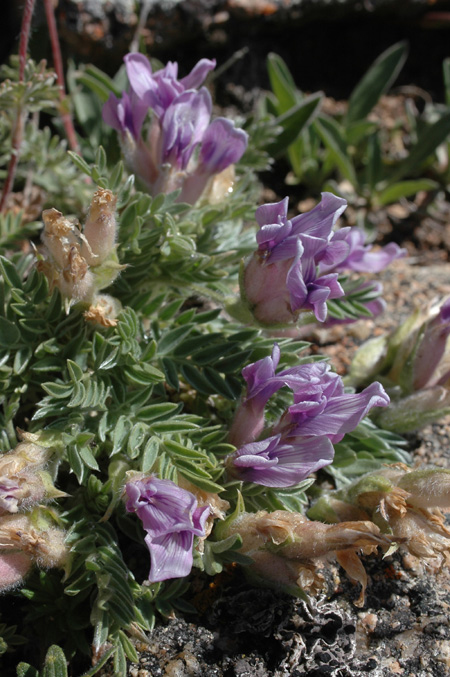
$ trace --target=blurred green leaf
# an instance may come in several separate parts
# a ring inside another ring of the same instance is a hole
[[[384,51],[375,61],[352,92],[349,101],[348,109],[345,118],[345,125],[347,126],[351,123],[366,118],[383,93],[387,91],[397,77],[403,66],[406,60],[408,52],[408,47],[406,42],[399,42]]]

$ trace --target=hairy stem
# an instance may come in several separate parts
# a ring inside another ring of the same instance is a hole
[[[11,156],[3,189],[0,201],[0,213],[4,210],[10,193],[12,189],[20,153],[20,149],[22,141],[26,113],[23,109],[23,104],[21,100],[18,104],[16,118],[12,133],[12,141]],[[22,21],[19,46],[19,82],[23,82],[24,80],[28,46],[35,0],[26,0]]]
[[[76,135],[66,96],[64,72],[61,52],[52,0],[44,0],[44,4],[52,51],[54,66],[59,87],[60,107],[60,113],[70,148],[75,152],[79,153],[79,146]]]

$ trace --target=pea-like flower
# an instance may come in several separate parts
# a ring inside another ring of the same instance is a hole
[[[333,226],[346,207],[346,201],[329,193],[323,193],[321,202],[311,211],[291,219],[287,219],[288,197],[278,203],[263,205],[257,209],[255,216],[260,228],[256,236],[258,248],[246,264],[241,285],[241,293],[255,318],[263,325],[270,325],[295,322],[302,311],[313,311],[317,320],[323,322],[327,314],[326,300],[344,296],[344,291],[338,281],[338,273],[321,275],[318,269],[318,261],[323,258],[327,249],[327,264],[342,259],[348,249],[345,243],[338,242],[328,248]]]
[[[395,259],[406,253],[393,243],[377,251],[372,251],[372,245],[365,245],[365,233],[357,228],[343,228],[334,232],[334,226],[346,207],[346,201],[329,193],[323,193],[319,204],[311,211],[289,219],[287,215],[288,197],[277,203],[266,204],[258,208],[255,215],[260,228],[256,236],[258,248],[245,265],[241,278],[241,296],[244,304],[260,324],[270,326],[298,322],[300,314],[304,313],[308,323],[314,320],[324,322],[327,318],[327,302],[344,296],[346,292],[338,276],[346,271],[365,272],[378,272]],[[372,292],[362,302],[369,311],[381,312],[381,305],[373,303],[382,290],[380,285],[375,285],[369,289],[362,284],[357,289],[359,297],[366,297],[365,291]]]
[[[333,461],[334,453],[333,444],[341,441],[345,434],[353,430],[374,406],[386,407],[389,403],[389,398],[380,383],[373,383],[360,393],[345,392],[341,377],[332,371],[327,363],[321,362],[300,365],[276,372],[280,355],[279,346],[275,344],[272,355],[247,366],[242,372],[247,384],[247,392],[237,410],[230,432],[229,440],[239,448],[226,459],[227,471],[243,480],[274,487],[284,487],[296,484]],[[292,390],[294,403],[288,407],[277,423],[264,434],[264,410],[269,398],[285,385]],[[262,433],[263,439],[257,439]]]
[[[126,483],[125,490],[128,498],[126,508],[128,512],[135,512],[140,519],[147,533],[145,541],[151,555],[151,566],[149,576],[150,582],[157,582],[189,575],[193,561],[192,549],[194,536],[205,538],[205,524],[211,509],[207,506],[199,507],[194,495],[171,481],[158,479],[151,475]]]
[[[395,260],[406,256],[407,252],[405,249],[401,248],[395,243],[390,243],[376,251],[371,244],[366,244],[366,234],[362,229],[355,227],[343,228],[335,232],[331,238],[331,242],[337,244],[337,242],[344,243],[349,247],[344,259],[333,266],[333,270],[377,273],[381,271]]]
[[[124,92],[121,100],[112,94],[103,109],[103,120],[118,131],[126,161],[145,185],[150,194],[166,193],[180,189],[179,201],[194,203],[201,197],[219,199],[231,189],[234,182],[234,173],[229,170],[242,157],[247,145],[248,138],[246,133],[224,118],[218,118],[211,122],[212,104],[211,97],[207,89],[201,86],[209,72],[215,67],[215,60],[201,59],[187,77],[178,79],[178,64],[170,62],[161,70],[153,73],[150,63],[143,54],[129,54],[124,58],[131,92]],[[148,126],[145,121],[149,114]]]

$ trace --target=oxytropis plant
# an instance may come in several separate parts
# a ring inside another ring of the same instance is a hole
[[[211,97],[203,82],[216,63],[203,59],[181,80],[174,62],[155,72],[142,54],[129,54],[125,60],[129,86],[120,98],[112,94],[103,110],[103,119],[117,131],[127,167],[134,172],[143,192],[136,190],[122,163],[112,166],[101,148],[93,165],[75,157],[75,164],[98,184],[88,184],[90,206],[79,211],[79,221],[52,207],[42,212],[44,226],[36,254],[9,250],[2,241],[0,342],[3,397],[0,472],[0,586],[20,607],[21,634],[41,638],[46,645],[60,644],[77,667],[90,655],[97,667],[114,653],[114,674],[126,676],[126,658],[138,659],[131,637],[146,640],[156,620],[192,606],[188,575],[197,568],[197,591],[232,562],[242,565],[252,580],[298,595],[314,594],[325,585],[324,569],[335,559],[362,588],[357,604],[363,604],[367,578],[360,555],[406,548],[418,558],[446,561],[449,536],[440,511],[449,507],[447,470],[409,471],[403,439],[376,426],[368,417],[388,420],[394,375],[414,364],[412,375],[402,380],[406,399],[419,387],[437,394],[447,388],[448,370],[442,363],[448,334],[448,302],[428,319],[414,323],[406,354],[392,337],[378,350],[379,381],[374,381],[375,367],[367,370],[360,391],[347,386],[324,359],[307,353],[307,343],[274,334],[316,323],[350,322],[382,312],[381,284],[361,277],[361,273],[375,274],[405,253],[395,244],[373,249],[360,229],[336,227],[347,202],[326,191],[312,211],[290,217],[287,199],[257,207],[255,229],[254,178],[245,153],[253,138],[224,117],[211,120]],[[4,646],[13,647],[19,640],[13,623],[4,617]],[[53,647],[47,662],[64,660],[63,650]],[[311,487],[316,501],[307,513]],[[52,616],[51,627],[36,621]]]

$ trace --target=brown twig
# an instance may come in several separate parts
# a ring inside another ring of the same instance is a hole
[[[52,51],[54,66],[59,87],[60,107],[60,113],[70,148],[75,152],[79,152],[79,146],[70,112],[66,108],[67,101],[66,96],[64,72],[60,46],[52,0],[44,0],[44,4]]]
[[[0,213],[4,210],[6,204],[10,193],[12,189],[20,153],[20,149],[22,141],[25,118],[25,113],[22,105],[22,101],[19,101],[17,109],[17,113],[12,135],[12,141],[11,156],[0,202]],[[19,46],[19,82],[23,82],[25,73],[28,45],[35,0],[26,0],[22,21]]]

